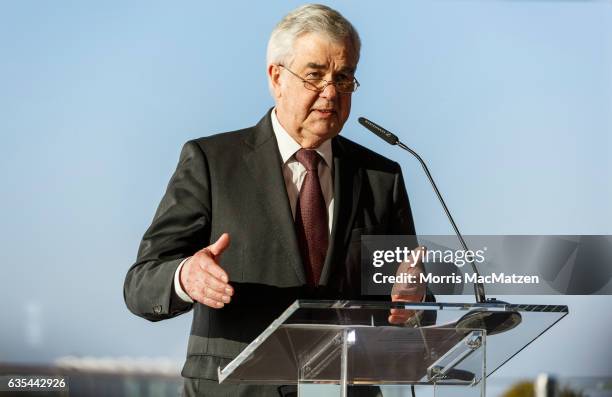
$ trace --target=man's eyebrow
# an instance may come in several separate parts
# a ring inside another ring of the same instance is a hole
[[[313,62],[309,62],[306,66],[307,68],[320,70],[322,69],[326,69],[327,65],[320,64]],[[351,74],[355,72],[355,67],[353,67],[345,66],[340,69],[340,72]]]
[[[351,74],[353,74],[355,71],[355,67],[352,67],[346,66],[342,68],[341,67],[340,72]]]
[[[309,62],[306,66],[307,68],[318,69],[325,69],[326,67],[326,65],[318,64],[314,62]]]

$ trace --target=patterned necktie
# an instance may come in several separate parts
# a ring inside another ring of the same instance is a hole
[[[318,285],[327,252],[329,239],[328,230],[327,211],[319,179],[317,166],[321,158],[315,150],[300,149],[295,155],[296,159],[306,168],[307,172],[300,190],[298,201],[296,206],[295,225],[300,249],[305,269],[308,284],[312,286]]]

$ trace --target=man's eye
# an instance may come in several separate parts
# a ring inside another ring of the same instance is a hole
[[[319,79],[321,78],[321,74],[317,72],[310,72],[312,73],[308,73],[306,76],[307,79]]]

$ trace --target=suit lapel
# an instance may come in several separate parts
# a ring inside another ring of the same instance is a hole
[[[282,246],[286,248],[287,259],[295,271],[297,277],[303,285],[306,281],[305,274],[295,232],[293,219],[282,172],[282,162],[270,119],[270,111],[253,129],[253,132],[246,137],[244,142],[246,149],[243,158],[252,177],[252,181],[257,187],[261,195],[258,199],[262,213],[267,215],[261,217],[269,220],[270,226],[275,229],[271,236],[278,236],[282,241]]]
[[[343,146],[341,137],[337,137],[332,140],[332,146],[334,166],[334,212],[332,229],[327,256],[322,272],[320,282],[321,285],[326,285],[333,269],[334,265],[338,266],[342,257],[351,231],[358,205],[362,181],[362,169],[357,166],[351,158]]]
[[[262,212],[274,231],[274,235],[281,239],[286,250],[288,261],[293,268],[299,281],[304,284],[307,282],[294,227],[294,223],[282,173],[282,162],[268,112],[260,122],[253,128],[253,132],[245,138],[244,143],[246,147],[243,158],[251,175],[252,179],[261,195],[258,201]],[[329,246],[320,281],[320,285],[327,285],[334,266],[339,264],[348,241],[357,210],[362,183],[363,171],[353,160],[342,143],[343,138],[337,137],[332,140],[332,147],[334,167],[334,214]]]

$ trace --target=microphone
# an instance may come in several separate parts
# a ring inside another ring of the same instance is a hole
[[[485,309],[477,309],[468,312],[459,319],[455,324],[456,330],[467,330],[476,328],[485,330],[489,336],[509,331],[519,325],[522,321],[522,317],[519,312],[513,310],[507,311],[489,311]],[[464,250],[469,251],[468,247],[450,213],[423,159],[413,150],[401,142],[397,136],[379,125],[361,116],[358,120],[362,125],[388,143],[392,145],[396,145],[412,154],[419,161],[427,176]],[[474,283],[474,292],[477,303],[486,303],[487,301],[485,294],[484,285],[481,283]],[[478,278],[481,277],[474,262],[470,261],[471,268]],[[459,375],[463,376],[466,374],[455,374],[456,379],[462,379]],[[488,302],[501,303],[506,303],[492,299]]]
[[[401,142],[397,136],[379,125],[363,117],[358,118],[359,123],[388,143],[392,145],[396,145],[412,154],[419,161],[433,188],[459,240],[462,247],[465,251],[469,250],[466,243],[461,234],[444,201],[440,192],[437,187],[429,170],[423,159],[413,150]],[[474,292],[477,303],[485,303],[486,299],[484,287],[482,283],[478,282],[474,284]],[[473,271],[479,280],[480,276],[474,261],[469,261]]]

